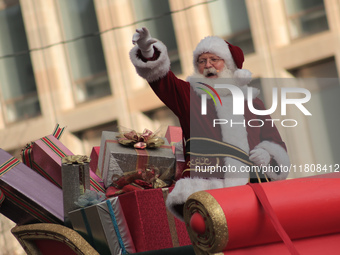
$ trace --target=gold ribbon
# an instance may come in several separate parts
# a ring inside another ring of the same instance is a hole
[[[80,155],[69,155],[62,158],[62,164],[83,164],[88,163],[90,162],[90,158],[86,156]]]
[[[138,133],[134,130],[127,132],[120,133],[117,137],[120,144],[127,146],[133,146],[133,147],[138,149],[153,148],[158,148],[164,144],[164,139],[160,138],[161,137],[156,136],[156,134],[151,131],[147,129],[145,129],[142,133]]]
[[[212,195],[205,191],[201,191],[193,194],[188,198],[184,206],[184,220],[186,224],[188,233],[192,243],[196,248],[198,249],[194,251],[200,250],[200,253],[196,254],[212,254],[220,252],[224,250],[228,243],[229,235],[227,222],[223,210],[220,205]],[[198,234],[190,228],[190,222],[191,216],[195,213],[200,213],[205,220],[206,230],[204,234]]]
[[[171,237],[172,241],[173,247],[179,247],[179,242],[176,228],[174,215],[170,212],[166,206],[165,205],[166,210],[169,227]],[[169,192],[168,188],[162,188],[162,190],[164,202],[164,204],[166,200]]]

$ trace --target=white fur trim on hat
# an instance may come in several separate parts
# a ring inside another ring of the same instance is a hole
[[[170,68],[170,60],[168,56],[167,49],[167,48],[162,42],[158,41],[152,45],[160,51],[160,55],[157,60],[144,62],[137,56],[137,53],[139,49],[137,45],[131,49],[130,54],[130,58],[132,62],[135,67],[138,74],[149,82],[152,82],[162,78],[169,72]]]
[[[285,170],[288,166],[288,170],[290,166],[290,162],[288,154],[284,148],[278,144],[270,141],[264,141],[260,143],[254,148],[261,148],[266,150],[273,158],[277,163],[279,167],[280,166],[284,167]],[[273,172],[269,171],[267,173],[268,177],[274,180],[282,180],[286,179],[289,173],[288,171]]]
[[[195,68],[195,72],[199,72],[198,71],[197,61],[199,56],[204,53],[211,53],[216,55],[224,60],[228,68],[228,69],[233,70],[233,71],[237,69],[228,45],[222,38],[215,36],[208,36],[201,40],[198,44],[196,48],[193,53],[193,63]]]

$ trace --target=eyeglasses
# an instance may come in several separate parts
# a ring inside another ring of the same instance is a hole
[[[197,61],[199,65],[206,65],[209,59],[209,63],[214,64],[218,63],[218,62],[223,59],[220,58],[215,58],[203,59],[204,58],[200,59]]]

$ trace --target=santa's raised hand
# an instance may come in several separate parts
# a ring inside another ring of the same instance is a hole
[[[136,29],[137,34],[136,32],[133,36],[132,41],[133,45],[137,44],[141,51],[142,55],[146,58],[150,58],[153,56],[154,52],[154,50],[152,44],[156,43],[158,41],[157,40],[151,37],[150,33],[147,28],[143,27],[139,29]]]

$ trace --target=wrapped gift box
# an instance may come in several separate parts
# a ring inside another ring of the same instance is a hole
[[[183,137],[183,133],[181,127],[173,126],[168,126],[168,128],[166,132],[165,137],[170,145],[171,146],[172,146],[173,153],[175,153],[175,143],[178,143],[182,141]]]
[[[175,149],[175,157],[176,163],[175,180],[176,180],[180,179],[182,176],[182,172],[184,171],[185,167],[185,156],[182,148],[178,148],[178,146],[176,146]]]
[[[89,164],[90,159],[86,156],[82,156],[79,155],[75,156],[67,156],[62,159],[62,172],[63,194],[64,215],[65,223],[68,224],[69,220],[68,214],[69,212],[79,208],[77,204],[79,197],[85,193],[85,191],[90,189]]]
[[[135,191],[118,196],[121,205],[137,252],[149,251],[181,246],[190,245],[191,243],[184,223],[175,218],[167,209],[165,205],[165,201],[168,194],[170,188],[154,189],[139,191]]]
[[[98,204],[72,211],[69,215],[73,228],[78,232],[102,255],[110,254],[114,255],[119,254],[126,254],[135,253],[134,245],[122,210],[118,198],[112,198],[108,200]]]
[[[116,137],[119,133],[113,132],[103,131],[102,136],[98,166],[100,170],[104,183],[105,187],[108,187],[112,182],[112,176],[121,176],[125,172],[133,171],[137,169],[144,169],[150,166],[158,168],[161,173],[169,169],[174,170],[175,158],[170,146],[167,143],[159,148],[149,149],[135,149],[132,147],[126,146],[119,144]]]
[[[25,224],[42,222],[45,223],[57,223],[62,224],[64,219],[63,208],[63,197],[62,190],[22,163],[17,159],[0,148],[0,188],[4,194],[5,198],[0,208],[1,213],[19,225]]]
[[[90,162],[90,170],[94,172],[95,174],[96,172],[96,175],[100,176],[100,172],[98,168],[98,162],[100,150],[100,146],[95,146],[94,148],[93,146],[90,156],[91,161]]]
[[[27,164],[31,163],[34,170],[35,170],[44,177],[48,180],[53,183],[58,187],[62,188],[62,183],[61,166],[62,164],[61,159],[66,156],[71,155],[75,155],[65,146],[53,135],[48,135],[34,142],[31,149],[30,156],[31,160],[22,160]],[[90,174],[90,179],[91,189],[94,190],[104,192],[104,189],[102,181],[95,173],[91,171]],[[22,156],[25,157],[25,155]]]
[[[33,166],[36,171],[50,181],[56,185],[61,188],[62,187],[61,166],[61,159],[68,155],[73,155],[73,153],[60,142],[57,138],[52,135],[48,135],[37,140],[33,143],[32,151],[33,161]]]

